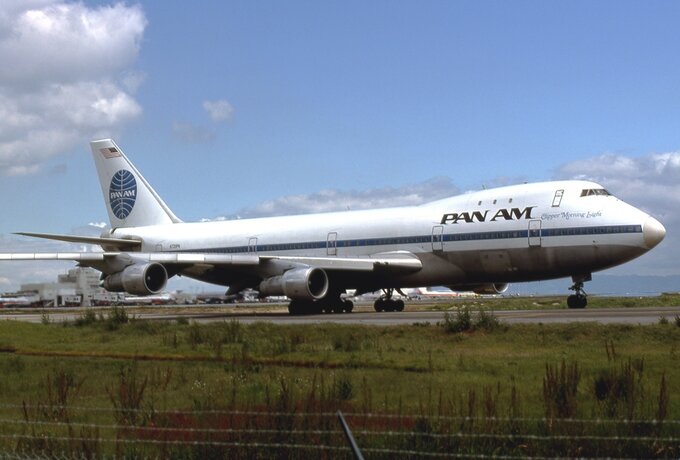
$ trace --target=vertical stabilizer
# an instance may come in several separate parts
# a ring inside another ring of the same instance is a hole
[[[91,142],[90,144],[112,228],[131,227],[166,224],[181,222],[168,207],[116,144],[110,138]]]

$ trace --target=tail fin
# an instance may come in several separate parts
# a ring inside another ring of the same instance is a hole
[[[90,144],[112,228],[129,227],[176,223],[181,222],[174,214],[129,160],[112,139],[105,139],[91,142]]]

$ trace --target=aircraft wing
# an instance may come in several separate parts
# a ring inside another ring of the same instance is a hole
[[[409,252],[399,251],[401,252],[376,254],[370,257],[360,258],[346,258],[330,256],[324,257],[272,256],[260,256],[261,259],[268,260],[278,260],[313,267],[319,268],[330,271],[364,271],[368,272],[380,270],[395,272],[413,272],[422,269],[422,262],[416,256]]]
[[[76,252],[52,253],[0,253],[0,261],[23,261],[38,260],[42,261],[51,260],[74,261],[86,266],[92,266],[99,269],[108,262],[116,262],[123,265],[129,265],[137,263],[155,262],[165,265],[176,265],[185,267],[194,265],[231,266],[254,266],[263,265],[270,262],[293,266],[309,266],[331,271],[361,271],[368,272],[380,270],[402,273],[416,271],[422,269],[422,262],[410,252],[400,251],[392,253],[383,253],[364,258],[347,258],[330,256],[324,257],[307,257],[272,255],[240,254],[187,253],[173,252],[146,253],[132,252],[88,252],[80,253]]]

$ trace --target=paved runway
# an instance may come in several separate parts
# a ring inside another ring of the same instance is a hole
[[[435,324],[443,320],[444,312],[419,310],[399,312],[386,312],[378,313],[367,307],[361,307],[351,314],[328,314],[301,316],[291,316],[282,308],[259,312],[254,307],[244,311],[239,308],[216,308],[214,312],[206,308],[164,307],[135,308],[133,313],[138,319],[161,320],[174,320],[182,318],[198,322],[209,322],[237,320],[246,323],[264,321],[279,324],[313,324],[327,322],[346,324],[361,324],[382,326],[421,323]],[[674,323],[676,316],[680,317],[680,307],[652,307],[650,308],[618,308],[573,310],[565,309],[500,311],[494,313],[503,322],[510,324],[522,323],[531,324],[545,323],[594,322],[606,324],[655,324],[663,317]],[[18,313],[0,312],[0,320],[14,320],[38,323],[47,320],[54,322],[72,321],[82,315],[82,310],[45,310],[45,314],[29,311]]]

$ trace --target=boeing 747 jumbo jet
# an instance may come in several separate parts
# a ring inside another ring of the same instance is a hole
[[[616,266],[646,253],[662,241],[666,230],[658,220],[609,194],[600,184],[584,181],[560,181],[510,186],[470,193],[417,206],[214,222],[183,223],[171,210],[112,140],[90,142],[112,228],[97,237],[28,233],[22,235],[102,246],[103,252],[63,253],[0,253],[0,260],[70,260],[101,271],[102,286],[108,290],[136,295],[153,295],[163,290],[169,277],[180,275],[228,287],[227,296],[252,288],[264,296],[288,296],[290,314],[352,311],[353,303],[341,297],[347,289],[355,289],[357,294],[383,290],[383,294],[373,305],[377,311],[402,311],[405,304],[391,297],[401,287],[446,286],[453,290],[483,293],[503,293],[509,283],[571,277],[573,294],[566,299],[570,308],[584,308],[588,302],[583,287],[593,272]]]

